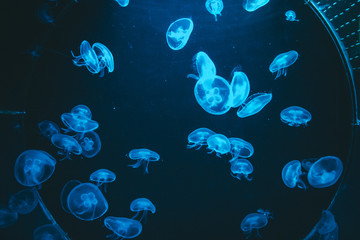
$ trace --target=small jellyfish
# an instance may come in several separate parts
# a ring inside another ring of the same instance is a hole
[[[41,135],[43,135],[45,137],[50,139],[54,134],[56,134],[60,133],[60,130],[56,123],[53,122],[48,120],[44,120],[38,124],[38,127],[40,131]]]
[[[223,2],[222,0],[207,0],[205,4],[205,6],[207,10],[210,14],[214,15],[215,19],[216,22],[217,20],[217,15],[221,16],[221,13],[224,7]]]
[[[315,188],[323,188],[331,186],[336,183],[339,178],[341,175],[343,170],[343,166],[342,162],[338,157],[334,156],[326,156],[321,158],[314,163],[312,165],[309,170],[307,177],[310,185]]]
[[[188,143],[187,148],[192,148],[196,147],[198,149],[207,144],[207,139],[216,133],[207,128],[199,128],[195,130],[188,135]]]
[[[12,196],[9,200],[9,201],[8,205],[11,210],[23,215],[28,214],[33,211],[36,207],[38,203],[38,198],[36,192],[32,189],[25,189],[18,192]]]
[[[80,184],[81,184],[81,182],[77,180],[69,180],[64,186],[61,192],[60,198],[60,202],[62,207],[65,212],[70,213],[71,213],[67,204],[67,199],[69,194],[72,190],[72,189]]]
[[[166,35],[166,39],[169,47],[173,50],[179,50],[185,47],[185,46],[189,39],[192,32],[194,26],[193,21],[189,18],[181,18],[171,23],[167,30]]]
[[[71,50],[71,53],[74,58],[73,61],[74,65],[81,67],[82,66],[86,66],[89,71],[94,74],[96,74],[100,72],[100,66],[98,58],[95,52],[91,47],[90,43],[85,40],[81,43],[80,48],[80,54],[79,56],[75,56]]]
[[[130,209],[131,211],[137,213],[131,218],[134,219],[142,212],[142,215],[139,221],[140,221],[145,217],[146,220],[147,212],[149,212],[150,211],[153,215],[156,211],[156,208],[152,202],[149,199],[145,198],[137,198],[131,202]]]
[[[253,172],[253,167],[251,163],[246,159],[232,158],[234,159],[230,160],[231,168],[231,175],[235,178],[239,179],[240,180],[243,178],[247,179],[246,180],[250,181],[253,179],[248,176]]]
[[[8,227],[12,225],[16,222],[18,218],[18,214],[16,211],[12,211],[12,210],[8,208],[8,206],[1,204],[0,205],[0,229],[2,229]]]
[[[272,94],[270,93],[256,93],[247,98],[244,103],[240,106],[237,112],[237,116],[241,118],[245,118],[246,117],[251,116],[259,112],[270,102],[272,98]]]
[[[115,240],[119,238],[123,238],[128,239],[137,237],[141,233],[142,229],[142,225],[139,221],[132,219],[121,217],[116,217],[110,216],[105,218],[104,223],[105,227],[112,231],[114,233],[107,236],[106,237],[112,239],[110,240]]]
[[[268,223],[268,219],[271,218],[270,212],[260,209],[256,211],[258,212],[256,213],[252,213],[247,215],[243,220],[241,224],[241,230],[250,237],[254,233],[256,238],[257,237],[261,238],[259,231],[260,228],[264,228]]]
[[[77,118],[81,118],[86,119],[88,120],[92,118],[92,114],[90,108],[88,106],[80,104],[72,108],[71,111],[72,115],[76,117]]]
[[[297,127],[302,126],[302,125],[306,126],[308,122],[312,119],[312,116],[310,112],[305,109],[301,107],[295,106],[291,106],[281,111],[280,116],[281,121],[290,126]]]
[[[307,187],[306,186],[304,182],[300,178],[303,174],[301,170],[301,165],[300,161],[296,160],[295,160],[288,162],[284,167],[282,171],[282,178],[285,185],[290,188],[295,188],[296,186],[302,189],[306,190]]]
[[[124,7],[128,6],[129,2],[129,0],[115,0],[121,7]]]
[[[239,71],[235,68],[233,71],[232,75],[233,75],[231,83],[231,87],[233,95],[232,107],[235,108],[240,106],[245,101],[248,96],[250,92],[250,84],[248,78],[244,72]]]
[[[67,206],[71,213],[76,217],[82,220],[87,221],[91,221],[99,218],[107,212],[108,208],[108,204],[104,196],[97,186],[91,183],[81,183],[73,188],[69,194],[67,198]]]
[[[76,139],[70,136],[63,134],[56,134],[52,136],[51,141],[53,145],[60,149],[61,149],[60,154],[64,154],[66,156],[63,158],[59,160],[70,159],[70,154],[81,155],[82,151],[82,149],[80,145],[76,140]]]
[[[296,19],[296,14],[293,10],[289,10],[285,12],[286,20],[289,21],[298,21],[300,20]]]
[[[231,144],[231,148],[230,153],[234,159],[239,158],[237,157],[247,158],[251,157],[254,153],[254,149],[251,143],[248,142],[240,138],[229,138],[230,144]]]
[[[308,172],[310,169],[313,163],[317,161],[320,158],[306,158],[308,159],[303,159],[301,162],[302,168],[306,171]]]
[[[134,168],[139,168],[142,164],[144,167],[144,172],[149,174],[148,169],[149,162],[152,162],[159,161],[160,157],[161,156],[157,153],[153,151],[148,149],[143,148],[141,149],[134,149],[129,152],[129,158],[136,161],[136,163],[131,165],[128,165]]]
[[[225,136],[221,134],[214,134],[207,139],[207,143],[208,147],[207,148],[211,151],[208,153],[211,153],[215,151],[217,156],[220,157],[221,157],[221,155],[229,153],[231,149],[231,145],[229,139]]]
[[[90,175],[90,181],[95,182],[98,187],[103,185],[104,186],[104,190],[106,193],[106,184],[109,183],[114,182],[116,179],[116,174],[113,172],[109,170],[105,169],[98,169]]]
[[[99,127],[99,124],[95,121],[90,119],[84,118],[81,116],[71,113],[63,113],[61,116],[62,122],[69,128],[64,130],[66,131],[64,132],[69,132],[71,131],[81,133],[85,132],[89,132],[95,130]]]
[[[33,233],[33,240],[60,240],[64,239],[62,236],[62,235],[58,230],[55,225],[51,224],[46,224],[36,228]]]
[[[196,80],[208,78],[210,79],[215,78],[216,74],[216,68],[214,63],[213,62],[205,52],[199,51],[201,52],[199,52],[193,56],[193,62],[197,72],[198,72],[199,76],[197,76],[194,74],[188,74],[187,78],[192,78]]]
[[[276,57],[272,62],[269,67],[269,69],[271,73],[275,73],[276,71],[276,75],[275,79],[276,79],[282,75],[286,76],[287,73],[287,69],[290,65],[294,64],[298,57],[298,52],[294,50],[289,51],[278,55]]]
[[[99,135],[95,132],[94,131],[90,131],[83,134],[81,139],[79,140],[78,141],[82,149],[82,155],[87,158],[91,158],[97,155],[101,149],[101,143]]]
[[[311,231],[304,239],[305,240],[315,239],[326,240],[338,240],[338,233],[339,229],[334,216],[329,210],[324,210],[323,209],[321,218],[319,221]]]
[[[24,186],[31,187],[39,185],[49,179],[53,173],[55,169],[56,160],[52,156],[46,152],[38,150],[27,150],[20,154],[16,161],[15,166],[15,177],[18,182]]]
[[[261,7],[265,6],[270,0],[243,0],[243,7],[246,11],[251,12],[252,12],[260,8]]]
[[[100,75],[98,76],[103,77],[104,75],[104,69],[107,68],[108,72],[113,72],[114,68],[114,61],[113,56],[109,49],[104,45],[100,43],[94,43],[92,46],[92,47],[96,54],[99,62],[99,64],[100,72],[99,70]]]

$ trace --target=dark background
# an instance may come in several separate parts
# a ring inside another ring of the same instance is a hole
[[[282,183],[281,172],[284,165],[291,160],[334,155],[342,159],[347,171],[352,156],[353,140],[351,99],[344,70],[336,49],[326,31],[308,7],[301,1],[288,1],[272,0],[265,6],[252,13],[245,12],[240,1],[224,1],[224,9],[217,22],[205,8],[205,1],[156,1],[134,0],[124,9],[112,0],[58,1],[58,5],[49,8],[56,17],[53,24],[44,23],[37,14],[47,1],[19,1],[6,2],[3,26],[3,72],[0,91],[0,109],[26,111],[26,115],[1,115],[0,160],[1,203],[6,204],[11,195],[24,188],[14,179],[13,166],[18,155],[29,148],[47,151],[58,159],[55,148],[39,134],[37,124],[43,120],[51,120],[64,127],[59,116],[79,104],[85,104],[92,110],[93,118],[101,124],[97,132],[102,140],[102,149],[96,157],[89,159],[74,156],[72,160],[65,160],[57,164],[55,172],[39,191],[51,213],[71,239],[103,239],[111,232],[103,226],[103,218],[90,222],[84,222],[62,211],[59,198],[62,187],[73,178],[85,183],[92,172],[100,168],[110,169],[117,174],[117,181],[108,185],[106,196],[110,208],[104,216],[132,217],[129,206],[133,198],[144,197],[151,199],[157,207],[157,212],[149,217],[138,239],[174,240],[179,239],[245,239],[239,225],[244,217],[260,208],[267,209],[274,214],[268,225],[260,231],[264,239],[299,239],[305,237],[321,216],[321,211],[329,206],[343,179],[333,186],[325,189],[289,189]],[[234,109],[221,116],[210,115],[199,106],[193,94],[194,80],[186,78],[187,74],[193,73],[192,56],[200,51],[205,51],[215,63],[218,75],[228,79],[233,68],[240,65],[250,79],[251,93],[272,92],[274,98],[259,114],[239,120]],[[255,153],[249,160],[254,166],[253,181],[238,180],[230,176],[229,156],[218,157],[207,154],[205,148],[200,150],[186,149],[188,134],[199,127],[206,127],[229,137],[241,137],[254,145]],[[114,55],[115,71],[101,78],[89,72],[86,68],[73,66],[70,50],[77,54],[82,40],[104,43]],[[31,214],[19,217],[18,221],[10,227],[0,230],[0,239],[31,239],[33,229],[48,222],[39,207]],[[187,44],[182,50],[174,51],[167,46],[165,35],[168,25],[181,17],[192,17],[194,29]],[[313,118],[307,127],[293,128],[282,123],[279,118],[280,110],[293,105],[301,106],[312,112]],[[132,162],[125,156],[132,148],[148,148],[160,153],[161,161],[149,164],[149,175],[144,175],[142,170],[128,167]],[[291,49],[299,52],[299,60],[288,69],[288,75],[275,80],[268,68],[275,56]],[[346,214],[337,206],[340,239],[348,239],[350,233],[343,228],[355,230],[355,214]],[[345,191],[347,197],[341,199],[346,211],[351,210],[347,203],[353,201],[353,186],[343,184],[338,197]],[[291,9],[296,12],[301,22],[285,22],[285,12]],[[38,46],[40,57],[30,54]]]

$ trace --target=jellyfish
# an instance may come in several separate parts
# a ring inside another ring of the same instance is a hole
[[[131,165],[128,165],[134,168],[139,168],[142,164],[144,167],[144,172],[149,174],[148,169],[149,162],[152,162],[159,161],[160,157],[161,156],[157,153],[153,151],[148,149],[143,148],[141,149],[134,149],[129,152],[129,158],[136,161],[136,163]]]
[[[253,233],[257,237],[261,238],[260,234],[259,233],[259,229],[264,228],[268,223],[268,219],[271,218],[271,213],[266,210],[259,209],[258,211],[257,209],[257,213],[253,213],[249,214],[245,217],[241,223],[241,230],[250,237]]]
[[[246,11],[251,12],[252,12],[260,8],[261,7],[265,6],[270,0],[243,0],[243,7]]]
[[[312,119],[312,116],[310,112],[305,109],[301,107],[295,106],[291,106],[281,111],[280,116],[281,121],[290,126],[297,127],[302,126],[302,125],[306,126],[308,122]]]
[[[83,118],[82,116],[77,115],[73,113],[63,113],[61,116],[62,122],[69,128],[64,130],[66,131],[64,132],[71,132],[71,131],[79,133],[88,132],[95,130],[99,127],[99,124],[95,121],[87,118]]]
[[[306,158],[308,159],[303,159],[301,162],[302,168],[306,171],[308,172],[313,164],[315,162],[319,159],[317,158]]]
[[[59,160],[61,161],[65,159],[70,159],[71,161],[70,155],[71,153],[77,155],[81,155],[82,151],[82,149],[80,145],[76,140],[76,139],[70,136],[63,134],[56,134],[52,136],[51,140],[52,144],[62,150],[58,153],[66,155],[65,156],[65,157]]]
[[[88,120],[92,118],[92,114],[90,108],[88,106],[80,104],[72,108],[71,111],[72,115],[76,117],[77,118],[81,118],[86,119]]]
[[[61,240],[63,239],[61,234],[56,227],[52,224],[44,224],[46,225],[42,225],[36,228],[33,233],[33,240]]]
[[[38,199],[36,193],[33,189],[25,189],[18,192],[12,196],[9,200],[9,201],[8,205],[11,210],[23,215],[28,214],[33,211],[36,207],[38,203]]]
[[[216,76],[216,68],[214,63],[213,62],[205,52],[203,52],[201,51],[194,55],[193,60],[195,68],[199,75],[199,76],[194,75],[196,74],[188,74],[187,78],[192,78],[196,80],[209,78],[210,79],[215,78]]]
[[[286,20],[289,21],[298,21],[300,20],[296,19],[296,14],[293,10],[289,10],[285,12]]]
[[[99,135],[95,132],[93,131],[92,131],[84,133],[81,137],[83,137],[79,140],[78,141],[82,149],[82,155],[87,158],[91,158],[97,155],[99,152],[101,148],[101,143]]]
[[[278,55],[276,57],[272,62],[269,67],[269,69],[271,73],[275,73],[276,71],[276,75],[275,79],[276,79],[282,75],[286,76],[287,73],[287,69],[290,65],[294,64],[298,57],[298,52],[294,50],[289,51]]]
[[[242,178],[244,178],[249,181],[250,181],[253,179],[248,176],[253,172],[253,167],[251,163],[246,159],[236,158],[232,158],[234,159],[230,160],[231,168],[231,176],[240,180],[242,180]]]
[[[142,212],[142,215],[139,221],[141,222],[141,220],[145,217],[146,220],[147,212],[149,212],[150,211],[153,215],[156,211],[156,208],[152,202],[149,199],[145,198],[137,198],[131,202],[130,209],[131,211],[137,213],[131,218],[134,219]]]
[[[272,94],[270,93],[256,93],[247,98],[244,103],[240,106],[237,112],[237,116],[241,118],[245,118],[246,117],[251,116],[259,112],[270,102],[272,98]]]
[[[192,148],[196,147],[198,149],[207,144],[207,139],[216,133],[207,128],[199,128],[195,130],[188,135],[188,143],[187,148]]]
[[[53,173],[55,169],[56,160],[52,156],[46,152],[38,150],[27,150],[20,154],[15,163],[15,178],[21,185],[29,187],[37,186],[49,179]]]
[[[233,75],[231,83],[231,87],[233,95],[232,103],[231,107],[235,108],[240,106],[245,101],[248,96],[250,92],[250,84],[248,78],[245,73],[236,70],[236,68],[235,68],[232,75]]]
[[[79,56],[75,56],[71,50],[71,53],[74,58],[73,61],[74,65],[81,67],[82,66],[86,66],[89,71],[94,74],[96,74],[100,72],[100,64],[97,56],[95,52],[91,47],[90,43],[85,40],[81,43],[80,48],[80,54]]]
[[[338,240],[338,233],[339,229],[334,216],[329,210],[324,210],[323,209],[321,218],[319,221],[311,231],[303,240],[317,239],[324,240]]]
[[[100,186],[104,186],[104,190],[106,193],[106,187],[107,183],[110,183],[115,181],[116,179],[116,174],[113,172],[109,170],[105,169],[98,169],[90,175],[90,181],[95,182],[98,187]]]
[[[341,175],[343,170],[343,166],[342,162],[338,157],[334,156],[326,156],[319,159],[314,163],[312,165],[309,170],[307,177],[310,185],[315,188],[323,188],[331,186],[335,184]]]
[[[193,21],[189,18],[181,18],[171,23],[167,30],[166,35],[166,39],[169,47],[173,50],[179,50],[183,48],[184,48],[188,41],[192,32],[194,26]]]
[[[217,15],[221,16],[221,13],[224,7],[223,2],[222,0],[207,0],[205,4],[205,6],[207,10],[210,14],[214,15],[215,19],[216,22],[217,20]]]
[[[207,139],[207,143],[208,147],[207,148],[211,151],[208,153],[211,153],[215,151],[217,156],[220,157],[221,157],[221,155],[229,153],[231,149],[231,145],[229,139],[225,136],[221,134],[214,134]]]
[[[54,134],[56,134],[60,133],[60,130],[56,123],[53,122],[48,120],[44,120],[38,124],[38,127],[40,131],[41,135],[43,135],[45,137],[50,139]]]
[[[91,221],[99,218],[105,214],[108,209],[108,204],[104,196],[97,186],[91,183],[81,183],[73,188],[69,194],[67,198],[67,206],[70,211],[73,215],[79,219],[86,221]]]
[[[6,205],[0,204],[0,229],[2,229],[8,227],[12,225],[16,222],[18,218],[18,214],[17,212],[10,209]]]
[[[296,160],[295,160],[288,162],[284,167],[282,171],[282,178],[284,183],[287,187],[292,188],[298,187],[305,190],[307,188],[304,182],[300,178],[303,174],[301,170],[301,165],[300,161]]]
[[[71,213],[67,204],[67,199],[69,194],[72,190],[72,189],[80,184],[81,184],[81,182],[77,180],[69,180],[64,186],[61,192],[60,198],[60,202],[62,207],[65,212],[70,213]]]
[[[251,157],[254,153],[254,149],[251,143],[248,142],[240,138],[229,138],[230,144],[231,144],[231,148],[230,153],[234,159],[239,158],[237,157],[247,158]]]
[[[128,239],[137,237],[141,233],[142,229],[142,225],[139,221],[132,219],[121,217],[116,217],[110,216],[105,218],[104,223],[105,227],[112,231],[114,233],[107,236],[106,237],[112,239],[110,240],[115,240],[119,238],[123,238]]]
[[[103,77],[104,73],[104,69],[107,68],[108,72],[113,72],[114,68],[114,61],[113,56],[109,49],[104,45],[100,43],[94,43],[92,46],[92,47],[96,54],[99,62],[99,64],[100,72],[99,70],[100,75],[98,76]]]
[[[121,7],[124,7],[128,6],[129,2],[129,0],[115,0]]]

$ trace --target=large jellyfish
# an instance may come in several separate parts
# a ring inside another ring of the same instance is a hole
[[[257,237],[261,238],[259,231],[260,228],[264,228],[268,223],[268,219],[271,218],[270,212],[260,209],[256,211],[258,212],[256,213],[252,213],[247,215],[243,220],[241,224],[241,230],[250,237],[253,233]]]
[[[221,16],[221,13],[224,7],[223,2],[222,0],[208,0],[205,2],[205,6],[207,10],[210,14],[214,15],[215,19],[216,22],[217,20],[217,15]]]
[[[194,58],[192,59],[197,72],[199,76],[197,76],[194,74],[188,74],[187,78],[192,78],[196,80],[207,78],[212,79],[210,78],[215,78],[216,74],[216,68],[214,63],[213,62],[205,52],[200,51],[192,57]]]
[[[234,108],[238,107],[245,101],[248,96],[250,92],[250,84],[248,78],[244,72],[239,71],[235,68],[233,71],[233,75],[231,83],[231,87],[233,95],[232,107]]]
[[[311,231],[303,240],[319,239],[322,240],[338,240],[338,233],[339,229],[334,216],[329,210],[324,210],[323,209],[321,218],[319,221]]]
[[[41,135],[43,135],[45,137],[50,139],[54,134],[56,134],[60,133],[60,129],[57,125],[57,124],[53,122],[48,120],[41,121],[43,122],[38,123],[38,127],[40,131]]]
[[[196,147],[198,149],[202,146],[206,145],[207,144],[207,140],[208,138],[216,133],[211,130],[207,128],[199,128],[195,130],[188,135],[188,143],[187,148],[192,148]]]
[[[231,144],[231,148],[230,153],[234,159],[239,158],[237,157],[247,158],[251,157],[254,153],[254,149],[251,143],[248,142],[240,138],[229,138],[230,144]]]
[[[12,225],[16,222],[18,218],[18,214],[17,212],[10,209],[6,205],[0,204],[0,229],[2,229],[8,227]]]
[[[229,139],[225,136],[221,134],[214,134],[207,139],[207,143],[208,147],[207,148],[211,151],[208,153],[211,153],[215,151],[217,156],[220,157],[221,155],[229,153],[231,149],[231,145]]]
[[[112,231],[114,233],[107,236],[106,237],[112,239],[110,240],[115,240],[119,238],[123,238],[128,239],[137,237],[141,233],[142,229],[142,225],[139,221],[132,219],[121,217],[116,217],[110,216],[105,218],[104,223],[105,227]]]
[[[240,106],[237,112],[237,116],[241,118],[245,118],[246,117],[251,116],[259,112],[270,102],[272,98],[272,94],[270,93],[256,93],[247,98],[244,103]]]
[[[269,69],[271,73],[275,73],[276,71],[276,75],[275,79],[276,79],[282,75],[286,76],[287,72],[287,68],[291,65],[294,64],[298,57],[298,52],[294,50],[291,50],[291,51],[279,54],[276,57],[272,62],[269,67]]]
[[[134,149],[129,152],[129,158],[136,161],[136,163],[131,165],[128,165],[134,168],[139,168],[142,164],[144,167],[144,172],[149,174],[148,169],[149,162],[152,162],[159,161],[160,157],[161,156],[157,153],[151,150],[143,148],[144,149]]]
[[[91,158],[97,155],[101,149],[101,143],[99,135],[95,132],[94,131],[90,131],[83,134],[80,140],[78,140],[79,143],[82,149],[82,155],[87,158]]]
[[[146,220],[147,212],[149,212],[150,211],[153,215],[156,211],[156,208],[152,202],[149,199],[145,198],[137,198],[131,202],[130,209],[131,211],[137,213],[131,218],[134,219],[142,212],[142,215],[139,221],[141,221],[144,217]]]
[[[166,39],[169,47],[173,50],[179,50],[185,47],[186,43],[187,43],[192,32],[194,26],[193,21],[189,18],[181,18],[171,23],[167,30],[166,35]]]
[[[253,172],[253,167],[251,163],[246,159],[236,158],[232,158],[234,159],[230,160],[231,168],[231,175],[235,178],[239,179],[240,181],[243,177],[244,178],[249,181],[250,181],[253,179],[248,176]]]
[[[312,116],[310,112],[303,108],[298,106],[291,106],[281,111],[280,116],[281,121],[290,126],[297,127],[302,126],[302,125],[306,126],[308,122],[312,119]]]
[[[8,205],[11,210],[16,212],[20,214],[28,214],[34,210],[38,203],[38,200],[37,195],[34,189],[25,189],[18,192],[11,197],[9,201]]]
[[[338,157],[334,156],[326,156],[319,159],[314,163],[312,164],[310,168],[307,176],[309,184],[313,187],[316,188],[323,188],[331,186],[337,182],[341,175],[343,170],[343,166],[342,162]]]
[[[282,178],[285,185],[290,188],[295,188],[296,186],[302,189],[306,189],[307,188],[305,184],[301,179],[301,177],[303,174],[301,170],[301,165],[300,161],[296,160],[295,160],[288,162],[284,167],[282,171]]]
[[[265,6],[270,0],[243,0],[243,7],[246,11],[251,12],[255,11],[256,10],[261,7]]]
[[[61,159],[59,160],[70,159],[70,154],[81,155],[82,151],[82,149],[79,143],[73,137],[63,134],[56,134],[52,136],[51,141],[53,144],[53,145],[62,150],[60,153],[61,154],[65,155],[65,157]]]

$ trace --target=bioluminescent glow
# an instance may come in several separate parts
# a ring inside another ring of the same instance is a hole
[[[300,20],[296,19],[296,14],[293,10],[289,10],[285,12],[286,20],[289,21],[298,21]]]
[[[92,46],[92,47],[96,54],[99,62],[99,67],[100,69],[99,73],[101,78],[104,74],[104,70],[106,67],[109,73],[114,71],[114,61],[113,56],[109,49],[104,45],[100,43],[94,43]]]
[[[36,192],[32,189],[25,189],[15,193],[9,200],[9,204],[8,202],[9,209],[16,212],[20,214],[28,214],[34,210],[38,203],[38,200]]]
[[[311,166],[308,173],[307,178],[310,185],[315,188],[323,188],[331,186],[337,182],[341,175],[343,170],[343,166],[342,162],[338,157],[334,156],[326,156],[319,159],[314,163]]]
[[[181,18],[171,23],[167,30],[166,35],[166,39],[169,47],[173,50],[179,50],[185,47],[185,46],[189,39],[192,32],[194,26],[193,21],[189,18]]]
[[[295,188],[296,186],[302,189],[306,189],[307,188],[305,184],[301,179],[300,176],[304,174],[302,173],[301,169],[301,165],[300,161],[296,160],[294,160],[289,162],[283,167],[282,174],[282,178],[285,185],[290,188]]]
[[[96,121],[89,119],[81,117],[72,113],[63,113],[61,116],[62,122],[69,128],[65,131],[82,132],[89,132],[95,130],[99,127],[99,125]]]
[[[97,186],[99,186],[105,183],[110,183],[115,181],[116,179],[116,174],[113,172],[107,169],[98,169],[90,175],[90,181],[95,182]]]
[[[132,219],[121,217],[116,217],[110,216],[105,218],[104,223],[105,227],[112,231],[114,233],[109,235],[106,237],[115,240],[121,238],[127,239],[136,237],[141,234],[142,229],[142,225],[139,221]]]
[[[208,0],[205,2],[205,6],[207,10],[210,14],[214,15],[215,19],[216,22],[217,20],[217,15],[221,16],[221,13],[224,7],[223,2],[222,0]]]
[[[301,162],[302,167],[304,170],[308,172],[310,169],[310,168],[314,162],[315,162],[320,158],[306,158],[308,159],[303,159]]]
[[[90,108],[88,106],[80,104],[76,106],[71,109],[71,113],[77,118],[81,118],[88,119],[88,120],[92,118],[92,114]]]
[[[144,167],[144,172],[149,174],[148,169],[149,162],[152,162],[159,161],[160,157],[161,156],[157,153],[151,150],[143,148],[144,149],[134,149],[129,152],[129,158],[136,161],[136,163],[131,165],[128,165],[134,168],[139,168],[142,164]]]
[[[281,121],[290,126],[294,127],[298,127],[304,125],[306,126],[308,122],[312,119],[312,116],[310,112],[303,108],[298,106],[291,106],[281,111],[280,116]]]
[[[55,134],[56,134],[60,133],[60,129],[57,125],[57,124],[53,122],[48,120],[41,121],[43,122],[38,123],[38,127],[40,131],[41,135],[49,139]]]
[[[207,145],[209,146],[206,148],[210,150],[209,154],[215,151],[216,155],[219,157],[224,154],[226,154],[230,152],[231,147],[229,139],[225,136],[221,134],[214,134],[207,139]]]
[[[231,144],[231,148],[230,153],[234,159],[239,158],[247,158],[251,157],[254,153],[254,149],[251,143],[248,142],[240,138],[229,138],[230,144]]]
[[[268,223],[268,219],[271,218],[270,213],[270,212],[260,209],[256,211],[258,212],[249,214],[245,217],[241,223],[241,229],[249,238],[253,233],[256,237],[261,238],[260,234],[259,234],[258,230],[265,227]]]
[[[291,50],[291,51],[279,54],[275,58],[272,62],[269,67],[269,69],[271,73],[275,73],[276,71],[276,75],[275,79],[276,79],[282,75],[286,76],[287,74],[287,68],[291,65],[295,63],[295,62],[298,58],[298,52],[294,50]]]
[[[251,12],[255,11],[261,7],[265,6],[270,0],[243,0],[243,7],[246,11]]]
[[[251,163],[246,159],[236,158],[232,158],[234,159],[230,160],[231,168],[231,175],[235,178],[242,180],[242,178],[244,178],[249,181],[250,181],[253,179],[248,176],[253,172],[253,167]]]
[[[62,150],[61,154],[65,155],[66,156],[62,159],[59,160],[70,159],[70,154],[81,155],[82,151],[82,149],[80,145],[76,139],[70,136],[63,134],[56,134],[52,136],[51,141],[54,146]]]
[[[8,206],[1,204],[0,205],[0,229],[2,229],[8,227],[12,225],[16,222],[18,218],[18,214],[16,211],[12,211],[12,210],[8,208]]]
[[[124,7],[128,6],[129,2],[129,0],[115,0],[121,7]]]
[[[47,225],[43,225],[36,228],[33,233],[33,240],[59,240],[64,239],[61,234],[58,230],[55,225],[51,224],[45,224]]]
[[[84,133],[78,141],[82,149],[82,155],[87,158],[91,158],[97,155],[101,149],[101,143],[99,135],[95,132],[93,131],[88,132]]]
[[[329,210],[324,210],[323,209],[321,218],[315,226],[311,231],[304,239],[305,240],[318,239],[331,240],[335,240],[339,239],[338,233],[339,229],[334,216]]]
[[[247,98],[244,103],[240,106],[237,112],[237,116],[241,118],[244,118],[256,114],[262,110],[271,100],[272,98],[272,94],[270,93],[256,93]]]
[[[195,74],[190,74],[186,77],[191,78],[192,78],[196,80],[208,78],[211,79],[211,78],[215,78],[216,74],[216,68],[214,63],[213,62],[205,52],[200,52],[193,56],[193,61],[195,69],[198,73],[199,76],[193,75]]]
[[[134,219],[142,212],[142,215],[139,221],[140,221],[145,217],[146,219],[147,212],[149,212],[150,211],[153,215],[156,211],[156,208],[152,202],[149,199],[145,198],[137,198],[131,202],[130,209],[131,211],[137,213],[131,218]]]
[[[202,145],[203,146],[207,144],[207,139],[216,133],[207,128],[199,128],[195,130],[188,135],[188,143],[187,148],[195,148],[200,149]]]
[[[246,74],[240,71],[236,71],[235,68],[233,72],[233,77],[231,83],[230,83],[233,95],[232,107],[235,108],[240,106],[245,101],[248,96],[250,92],[250,83]]]
[[[68,206],[67,201],[68,196],[72,189],[80,184],[81,184],[81,182],[77,180],[69,180],[64,186],[61,192],[60,198],[60,202],[62,207],[65,212],[70,213],[71,213]]]

